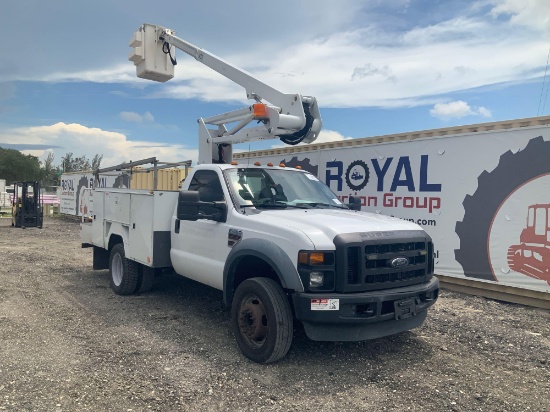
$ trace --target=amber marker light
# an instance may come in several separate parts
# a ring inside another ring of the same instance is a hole
[[[261,166],[261,163],[259,162],[255,162],[254,165],[257,166]]]
[[[279,166],[280,167],[284,168],[285,167],[287,166],[283,163],[280,163]]]
[[[313,265],[322,265],[324,262],[324,253],[322,252],[311,252],[309,257],[310,259],[310,264]]]
[[[231,165],[238,165],[238,162],[237,161],[233,161],[232,160]]]
[[[298,259],[298,264],[313,265],[323,265],[325,262],[325,253],[323,252],[309,252],[301,251],[303,252],[299,252]]]
[[[298,261],[298,263],[303,264],[308,264],[308,253],[306,252],[299,252]]]
[[[267,164],[268,167],[273,167],[273,163],[269,162]]]
[[[301,170],[302,168],[302,167],[298,165],[298,166],[295,167],[296,169]]]
[[[265,104],[257,103],[253,105],[253,108],[254,118],[259,119],[263,119],[268,118],[267,111],[267,107]]]

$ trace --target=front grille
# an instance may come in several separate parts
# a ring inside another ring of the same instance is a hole
[[[383,254],[381,258],[375,259],[370,259],[369,261],[369,256],[373,255],[367,255],[366,265],[366,269],[373,269],[387,267],[391,267],[388,260],[391,260],[391,256],[389,259]],[[408,257],[409,261],[409,264],[413,265],[422,264],[426,262],[426,255],[420,255],[418,256],[412,256]],[[403,256],[403,254],[396,254],[396,255]]]
[[[425,249],[425,242],[409,242],[405,243],[380,244],[368,245],[365,246],[365,254],[379,254],[394,253],[408,251],[421,250]]]
[[[358,284],[360,280],[361,266],[361,255],[360,257],[361,249],[358,247],[349,247],[347,250],[347,263],[348,261],[347,270],[347,282],[350,284]]]
[[[424,269],[420,269],[416,270],[412,270],[400,272],[395,272],[382,274],[370,275],[369,274],[365,276],[365,283],[371,284],[376,283],[393,282],[402,281],[425,276],[426,272]]]
[[[382,235],[359,234],[360,238],[354,238],[350,235],[335,238],[338,265],[346,275],[340,285],[340,290],[346,292],[357,292],[405,286],[425,282],[433,272],[433,246],[428,235],[422,231],[401,231],[397,232],[382,232]]]

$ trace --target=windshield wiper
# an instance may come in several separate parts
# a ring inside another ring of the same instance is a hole
[[[306,203],[294,205],[285,203],[281,201],[275,201],[266,199],[259,201],[255,201],[251,204],[245,205],[239,205],[243,208],[252,207],[262,208],[260,207],[271,208],[293,208],[306,209],[311,208],[310,204]]]
[[[267,199],[259,201],[252,201],[252,204],[242,205],[240,205],[241,208],[256,207],[263,207],[270,208],[268,207],[279,208],[286,208],[288,205],[285,203],[278,201],[274,201]]]
[[[347,209],[347,207],[343,206],[339,206],[334,204],[318,202],[309,202],[307,203],[302,203],[313,207],[326,207],[342,209]]]

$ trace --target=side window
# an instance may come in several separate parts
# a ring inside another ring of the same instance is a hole
[[[194,175],[189,187],[189,190],[198,191],[201,201],[224,201],[224,196],[221,184],[218,176],[216,172],[209,170],[204,170],[202,171],[197,171]]]

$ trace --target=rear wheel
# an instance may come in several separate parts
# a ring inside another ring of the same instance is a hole
[[[240,349],[247,358],[259,363],[267,363],[274,362],[285,356],[291,345],[293,334],[293,318],[289,302],[281,286],[271,279],[258,277],[246,280],[240,284],[235,293],[232,305],[232,326]]]
[[[109,269],[111,276],[111,287],[116,294],[123,295],[129,295],[135,293],[140,279],[141,264],[126,258],[123,244],[117,244],[112,248],[109,263]]]

